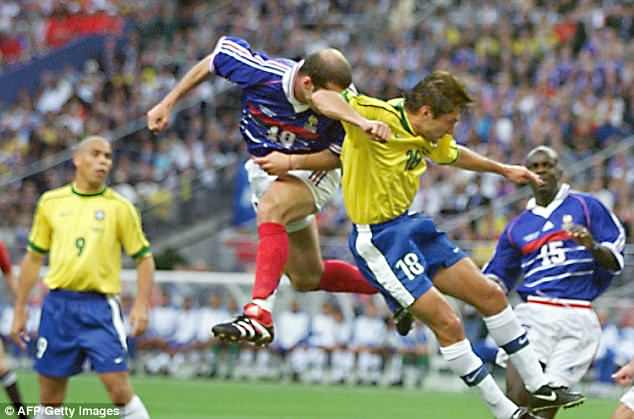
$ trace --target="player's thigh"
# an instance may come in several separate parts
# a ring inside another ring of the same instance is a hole
[[[443,295],[436,288],[432,287],[418,298],[410,308],[410,312],[418,319],[426,324],[435,334],[441,346],[447,346],[460,341],[464,339],[464,331],[459,317]]]
[[[520,303],[514,309],[516,317],[527,333],[528,339],[539,361],[545,365],[549,364],[557,342],[560,337],[561,323],[561,318],[562,312],[560,308],[540,304],[528,303]]]
[[[38,378],[40,390],[40,403],[44,405],[60,405],[64,402],[68,381],[68,377],[53,377],[40,374]]]
[[[546,374],[555,384],[569,386],[579,383],[590,367],[600,344],[601,327],[595,312],[589,309],[577,308],[554,308],[560,310],[565,317],[560,322],[560,332],[555,341],[547,365]]]
[[[122,371],[120,372],[112,372],[99,374],[100,379],[107,391],[113,404],[120,406],[126,405],[133,398],[133,390],[129,379],[129,375],[127,371]]]
[[[612,417],[612,419],[634,419],[634,411],[631,410],[626,406],[622,404],[619,404]]]
[[[505,294],[498,285],[486,278],[470,258],[465,257],[453,265],[438,271],[433,277],[434,286],[442,292],[465,302],[473,306],[482,314],[486,316],[497,314],[505,308],[508,304]]]
[[[100,296],[90,301],[82,301],[82,304],[90,303],[90,309],[81,310],[82,329],[78,332],[78,345],[89,360],[94,371],[99,374],[110,373],[127,372],[128,368],[127,363],[128,349],[124,322],[119,301],[116,297],[108,296]]]
[[[289,255],[285,270],[286,273],[296,289],[306,291],[315,289],[318,287],[323,269],[321,254],[319,243],[318,229],[316,220],[312,219],[308,226],[298,231],[289,232]]]
[[[617,406],[617,407],[611,418],[614,419],[634,419],[634,412],[633,408],[630,407],[622,402]]]
[[[77,316],[77,311],[72,308],[77,308],[78,302],[74,299],[69,297],[66,293],[59,291],[52,291],[45,297],[42,308],[38,330],[38,336],[35,343],[36,349],[35,353],[34,368],[38,373],[46,377],[69,377],[80,372],[85,357],[78,343],[79,330],[81,330],[82,322]]]
[[[258,223],[269,222],[279,222],[285,224],[302,219],[317,211],[315,200],[313,193],[307,184],[299,178],[292,176],[284,176],[276,179],[259,199],[257,210],[257,217]]]
[[[432,287],[431,279],[427,275],[427,262],[418,245],[411,237],[411,232],[415,229],[416,220],[408,216],[402,216],[385,224],[375,226],[359,225],[355,226],[349,237],[349,247],[355,259],[356,264],[368,281],[380,291],[392,312],[404,307],[409,307],[421,296]]]

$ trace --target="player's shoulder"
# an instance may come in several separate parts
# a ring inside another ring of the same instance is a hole
[[[383,113],[390,114],[396,117],[396,118],[400,118],[400,112],[397,106],[399,100],[395,99],[387,101],[377,98],[361,94],[357,94],[350,99],[351,103],[354,103],[356,106],[361,107],[373,108],[378,111]]]
[[[533,213],[527,209],[524,209],[507,223],[504,230],[504,234],[512,234],[516,232],[521,232],[522,228],[526,229],[525,225],[528,220],[535,216]]]
[[[571,190],[568,197],[574,199],[591,208],[592,207],[599,206],[607,209],[607,208],[600,199],[593,195],[589,193],[575,190]]]
[[[107,188],[104,193],[103,198],[109,200],[115,204],[115,205],[119,205],[125,208],[135,208],[131,201],[127,198],[118,192],[111,188]]]
[[[47,191],[42,194],[39,200],[39,204],[41,205],[61,199],[67,198],[72,196],[72,190],[71,185],[66,185],[64,186]]]

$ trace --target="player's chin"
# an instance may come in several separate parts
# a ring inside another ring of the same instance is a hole
[[[108,171],[104,170],[98,170],[94,172],[93,176],[93,180],[98,182],[102,182],[105,181],[108,175]]]

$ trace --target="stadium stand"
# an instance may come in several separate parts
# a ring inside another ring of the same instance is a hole
[[[80,137],[97,132],[117,139],[112,185],[150,215],[145,217],[151,239],[157,243],[178,229],[218,213],[218,197],[233,190],[233,178],[245,156],[237,128],[238,96],[220,79],[202,85],[194,101],[181,111],[167,133],[156,139],[143,129],[143,115],[213,44],[220,34],[231,33],[247,38],[258,48],[288,56],[299,56],[326,44],[341,48],[352,61],[355,83],[360,90],[381,97],[393,97],[431,69],[446,68],[462,76],[478,103],[461,121],[456,136],[459,142],[503,161],[521,162],[529,148],[545,143],[561,151],[565,164],[574,167],[582,161],[588,166],[573,177],[575,186],[592,192],[616,212],[632,238],[634,218],[631,202],[634,190],[634,42],[634,11],[631,5],[615,1],[512,2],[408,1],[322,2],[298,1],[208,2],[146,1],[136,8],[117,1],[66,2],[72,7],[63,11],[50,2],[8,0],[0,5],[0,77],[17,66],[28,71],[30,60],[45,58],[68,40],[90,33],[82,29],[57,37],[53,28],[62,15],[82,21],[87,16],[109,16],[104,25],[124,41],[105,45],[99,56],[76,67],[41,74],[39,87],[32,93],[21,92],[16,101],[0,104],[0,231],[19,255],[40,191],[64,184],[69,178],[68,150]],[[205,326],[234,315],[244,296],[216,275],[199,273],[194,285],[183,286],[176,273],[157,289],[154,329],[137,342],[137,370],[157,374],[266,378],[282,376],[290,380],[418,385],[425,372],[442,369],[435,356],[434,344],[423,328],[406,340],[397,338],[383,312],[362,314],[367,301],[351,298],[334,301],[316,299],[306,314],[292,307],[290,294],[278,319],[314,325],[307,328],[279,327],[276,345],[265,351],[210,342]],[[476,208],[480,214],[452,229],[450,235],[478,253],[474,242],[494,240],[510,217],[522,207],[522,199],[510,200],[507,206],[492,205],[516,194],[515,189],[494,176],[472,176],[434,167],[425,175],[415,208],[450,223]],[[633,356],[634,307],[616,299],[603,312],[604,342],[588,380],[607,381],[614,366]],[[253,235],[238,227],[225,230],[215,244],[224,254],[207,252],[201,263],[182,254],[163,255],[171,267],[247,271],[254,260]],[[335,202],[319,215],[320,229],[327,239],[323,254],[342,254],[349,225],[340,202]],[[371,341],[355,334],[355,322],[369,322],[383,338]],[[481,323],[476,319],[468,325],[474,339],[484,339]],[[186,320],[191,327],[174,336],[170,323]],[[6,337],[10,307],[3,307],[0,332]],[[39,295],[34,297],[30,331],[36,330]],[[485,260],[490,249],[489,241],[479,259]],[[332,305],[318,315],[321,302]]]

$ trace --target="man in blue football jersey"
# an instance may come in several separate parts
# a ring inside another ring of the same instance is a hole
[[[240,131],[253,158],[246,163],[256,209],[259,239],[256,260],[256,270],[251,302],[244,306],[244,314],[231,322],[213,326],[213,333],[220,339],[249,341],[258,344],[266,344],[273,340],[272,312],[274,295],[284,271],[297,291],[319,290],[373,294],[377,292],[354,265],[338,260],[321,260],[317,226],[313,214],[322,208],[340,185],[339,155],[345,132],[340,123],[317,113],[310,106],[312,92],[321,89],[343,91],[351,85],[351,68],[344,56],[335,49],[324,49],[299,62],[281,58],[273,58],[261,52],[253,51],[246,40],[227,36],[220,38],[213,52],[194,66],[161,102],[148,112],[148,127],[155,132],[166,128],[173,107],[177,101],[213,73],[235,83],[243,89]],[[265,162],[261,167],[256,162],[277,150],[289,172],[282,176],[267,175]],[[385,124],[360,118],[350,121],[381,140],[388,139],[390,131]],[[308,167],[303,160],[310,153],[323,154],[318,165]],[[300,166],[311,170],[292,170]],[[400,323],[407,329],[408,319]]]
[[[494,256],[484,269],[484,273],[508,291],[514,288],[518,279],[523,278],[516,290],[523,301],[515,309],[518,318],[524,326],[549,379],[556,385],[567,387],[579,382],[590,366],[599,344],[601,328],[591,303],[609,286],[614,276],[623,268],[625,236],[624,230],[615,215],[597,199],[587,194],[572,191],[569,185],[561,182],[562,173],[557,153],[549,147],[539,146],[527,154],[526,167],[540,176],[544,185],[531,185],[534,197],[529,201],[526,210],[508,224],[499,239]],[[507,370],[507,393],[517,404],[527,400],[528,394],[515,368],[509,363]],[[540,412],[546,418],[554,418],[557,409]]]

